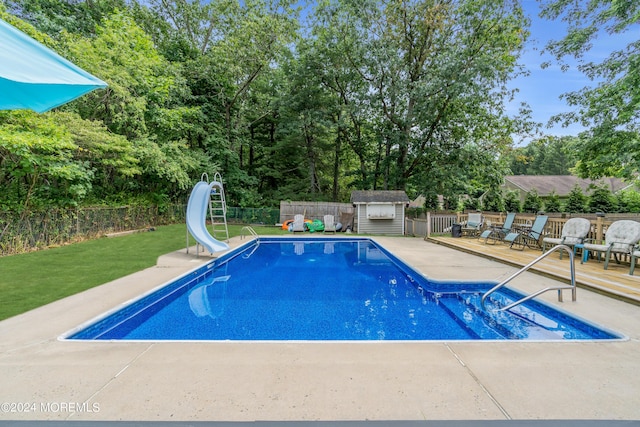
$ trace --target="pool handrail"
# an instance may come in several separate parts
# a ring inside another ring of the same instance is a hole
[[[244,239],[245,234],[243,233],[245,230],[249,232],[253,237],[258,238],[259,238],[259,236],[255,230],[250,226],[244,226],[241,230],[241,240]]]
[[[486,311],[485,302],[486,298],[491,294],[504,286],[519,275],[528,270],[534,265],[556,251],[563,250],[567,251],[569,255],[570,273],[570,285],[563,285],[547,287],[522,298],[504,307],[499,308],[495,311],[505,311],[550,290],[558,290],[558,301],[563,302],[562,290],[567,289],[572,289],[572,301],[575,302],[577,298],[577,291],[575,279],[574,251],[566,245],[557,245],[541,255],[509,277],[498,284],[484,294],[481,299],[481,306]]]
[[[250,258],[260,245],[260,240],[259,236],[255,230],[250,226],[244,226],[241,230],[241,240],[244,239],[244,232],[245,230],[249,232],[255,239],[256,244],[255,245],[252,250],[248,253],[243,254],[243,258],[246,259]]]

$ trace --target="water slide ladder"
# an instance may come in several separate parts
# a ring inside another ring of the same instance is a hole
[[[229,234],[227,220],[226,218],[227,210],[224,189],[221,174],[217,171],[214,175],[213,183],[216,183],[212,188],[209,206],[212,229],[212,236],[219,240],[229,241]],[[202,180],[206,175],[206,173],[202,175]]]
[[[506,311],[541,294],[551,290],[558,290],[558,301],[563,302],[562,290],[567,289],[571,289],[572,293],[572,301],[576,301],[577,296],[576,291],[574,256],[573,251],[566,245],[557,245],[534,260],[509,277],[498,284],[484,294],[481,299],[481,306],[486,311],[485,301],[489,295],[503,287],[516,277],[530,269],[533,266],[551,254],[564,249],[569,254],[570,274],[570,284],[566,285],[552,286],[541,289],[514,302],[495,311]]]

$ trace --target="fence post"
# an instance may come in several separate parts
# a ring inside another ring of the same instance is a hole
[[[603,221],[604,217],[598,216],[596,218],[596,238],[598,243],[602,242],[603,236]]]
[[[427,211],[427,216],[426,233],[425,237],[430,237],[431,231],[431,212],[429,211]]]

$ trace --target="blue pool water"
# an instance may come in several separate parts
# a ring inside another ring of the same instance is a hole
[[[479,306],[482,294],[496,283],[439,282],[426,279],[369,239],[324,238],[305,240],[293,238],[261,238],[258,243],[252,242],[168,284],[125,307],[71,334],[68,339],[85,340],[567,340],[616,339],[620,337],[538,302],[531,301],[504,312],[495,312],[495,308],[520,298],[520,294],[506,288],[491,295],[486,311]]]

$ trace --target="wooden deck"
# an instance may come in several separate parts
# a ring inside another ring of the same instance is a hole
[[[613,260],[609,263],[608,270],[604,270],[603,262],[599,262],[594,258],[581,265],[579,254],[575,259],[575,274],[577,286],[585,288],[617,298],[640,306],[640,267],[636,268],[636,276],[629,275],[629,263],[618,264]],[[484,239],[469,238],[465,237],[459,238],[437,236],[427,238],[426,240],[480,256],[492,259],[512,265],[521,267],[526,265],[542,254],[540,251],[527,248],[522,251],[510,249],[508,245],[499,243],[493,245],[484,243]],[[565,252],[561,261],[558,252],[549,256],[532,267],[531,270],[544,275],[568,282],[570,281],[570,273],[569,258]]]

